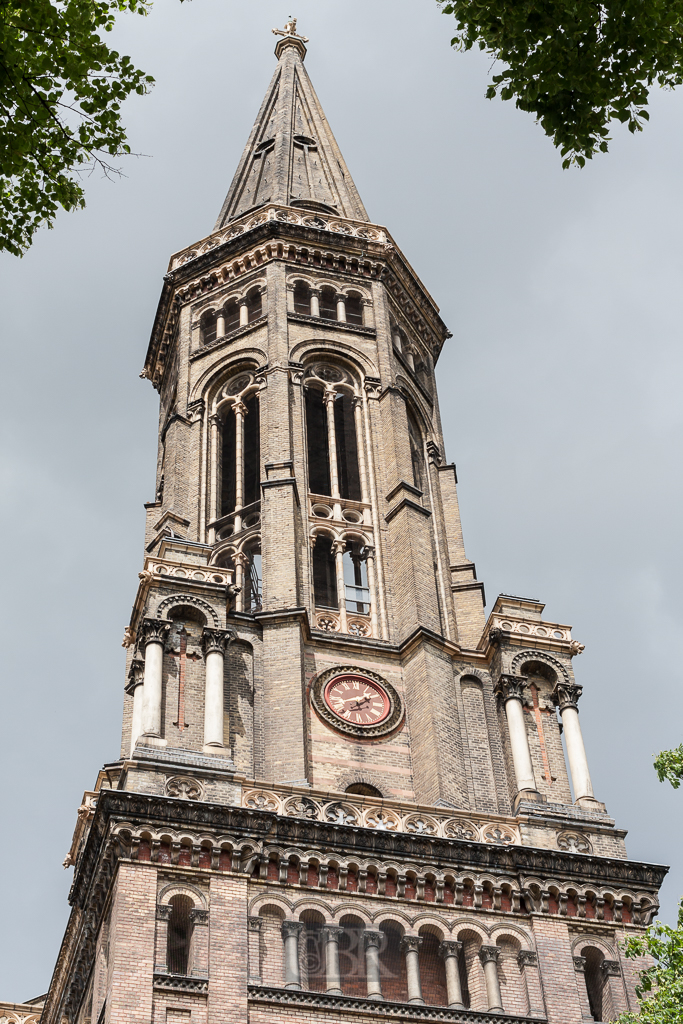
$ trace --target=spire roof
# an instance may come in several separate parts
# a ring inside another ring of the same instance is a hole
[[[290,21],[283,30],[273,30],[280,37],[275,50],[278,63],[214,229],[218,230],[249,211],[270,202],[335,214],[349,219],[368,221],[368,216],[321,106],[303,63],[306,53],[305,38],[296,34],[296,21]]]

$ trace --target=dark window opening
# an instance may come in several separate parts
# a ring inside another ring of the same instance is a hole
[[[351,295],[346,297],[346,319],[348,323],[363,326],[363,310],[362,301],[359,296]]]
[[[414,486],[423,492],[424,462],[422,440],[419,430],[411,415],[408,415],[408,430],[410,447]]]
[[[325,938],[323,931],[324,922],[320,920],[310,911],[304,913],[305,931],[305,947],[304,974],[305,988],[310,991],[326,992]]]
[[[367,579],[366,563],[362,553],[363,545],[359,542],[348,542],[343,556],[345,589],[345,601],[347,611],[359,614],[368,614],[370,610],[370,594]]]
[[[221,474],[221,516],[225,516],[234,511],[236,498],[236,419],[232,408],[228,408],[225,414],[222,431]]]
[[[377,797],[382,797],[383,795],[377,788],[367,783],[361,782],[359,783],[355,783],[347,787],[345,791],[348,794]]]
[[[340,494],[342,498],[361,501],[361,494],[357,444],[352,397],[345,392],[337,395],[334,402],[336,443]]]
[[[448,1006],[448,1001],[444,960],[439,954],[440,939],[430,932],[422,932],[422,941],[418,955],[423,999],[427,1005],[438,1006]]]
[[[313,550],[313,567],[314,599],[316,607],[338,608],[338,603],[335,564],[335,557],[332,550],[332,540],[328,537],[318,535]]]
[[[321,290],[320,303],[320,316],[325,319],[332,320],[337,320],[337,311],[336,294],[334,290],[330,288],[324,288]]]
[[[244,505],[247,506],[260,499],[260,458],[259,399],[257,394],[253,394],[245,400],[246,412],[244,422]]]
[[[322,392],[309,387],[306,391],[306,413],[309,489],[311,493],[330,496],[331,492],[328,439],[327,412]]]
[[[262,563],[260,547],[256,546],[246,552],[249,561],[244,570],[243,589],[243,605],[244,611],[253,613],[260,610],[262,606]]]
[[[201,320],[201,338],[202,344],[206,345],[216,340],[217,334],[217,322],[215,313],[212,311],[202,315]]]
[[[457,959],[458,965],[458,969],[460,980],[463,1006],[467,1009],[471,1009],[471,998],[468,983],[467,967],[465,953],[465,945],[459,950]]]
[[[604,979],[602,971],[602,964],[605,956],[597,949],[591,947],[583,949],[582,954],[585,958],[585,980],[590,1010],[593,1020],[599,1022],[603,1021],[603,997]]]
[[[311,311],[311,295],[309,286],[303,282],[297,282],[294,288],[294,311],[301,314],[310,315]]]
[[[225,324],[225,331],[228,333],[238,328],[240,323],[240,316],[239,307],[235,299],[231,299],[226,305],[224,310]]]
[[[262,313],[262,297],[259,289],[253,289],[249,294],[247,298],[248,318],[248,322],[251,322],[261,317]]]
[[[362,923],[356,919],[342,919],[341,923],[344,930],[339,942],[339,960],[341,987],[344,995],[362,997],[367,996],[366,962],[363,935],[364,929]]]
[[[380,929],[384,934],[379,956],[382,991],[384,998],[390,1001],[407,1002],[408,994],[405,957],[400,949],[402,932],[392,921],[381,925]]]
[[[190,913],[193,908],[193,902],[188,896],[178,895],[171,898],[170,903],[172,910],[168,921],[167,944],[167,966],[170,973],[178,975],[187,975],[188,971],[192,925]]]

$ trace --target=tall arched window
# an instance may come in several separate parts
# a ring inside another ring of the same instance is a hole
[[[333,320],[337,320],[337,304],[335,290],[329,287],[324,287],[321,289],[320,302],[320,316],[324,319]]]
[[[345,304],[346,308],[346,319],[348,323],[363,326],[363,309],[362,300],[359,295],[352,294],[347,296]]]
[[[421,433],[414,418],[410,412],[408,414],[408,429],[414,486],[423,492],[424,489],[424,458],[422,438]]]
[[[253,393],[228,408],[224,414],[222,435],[221,482],[221,517],[230,514],[238,507],[245,507],[259,500],[260,496],[260,434],[258,393]],[[238,446],[238,435],[241,431],[241,438]],[[241,459],[239,451],[241,446]]]
[[[240,316],[239,307],[235,298],[228,300],[224,308],[225,328],[226,333],[230,333],[238,328],[240,323]]]
[[[170,974],[183,975],[188,975],[191,938],[192,934],[192,923],[190,914],[193,907],[193,901],[186,895],[175,895],[169,902],[172,909],[168,920],[167,941],[167,966]]]
[[[296,282],[294,289],[294,312],[302,314],[311,315],[311,293],[310,288],[306,282]]]
[[[604,978],[602,967],[605,955],[595,947],[586,947],[582,950],[582,954],[585,958],[585,980],[590,1010],[593,1020],[600,1022],[604,1020],[603,1013],[603,1000]]]
[[[261,317],[262,313],[262,298],[260,288],[253,288],[248,294],[247,298],[248,318],[249,323]]]
[[[332,547],[332,539],[326,536],[317,535],[313,551],[313,576],[314,598],[316,607],[337,608],[338,604],[335,559]]]
[[[203,313],[200,319],[201,342],[204,346],[216,340],[217,334],[217,318],[214,310],[208,310]]]
[[[320,365],[313,368],[307,372],[306,400],[306,416],[309,482],[309,492],[316,494],[325,495],[358,501],[362,500],[354,406],[354,399],[347,389],[338,386],[348,383],[348,377],[342,370],[334,366]],[[329,457],[332,449],[335,455],[334,461]]]

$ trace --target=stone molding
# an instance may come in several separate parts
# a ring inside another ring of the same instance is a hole
[[[538,967],[538,955],[534,950],[521,949],[518,953],[516,958],[520,968],[527,966]]]
[[[578,711],[578,702],[583,690],[582,686],[562,681],[558,682],[552,694],[552,698],[555,702],[561,712],[568,708],[572,708]]]
[[[208,978],[201,978],[189,976],[169,975],[163,974],[159,972],[155,972],[153,976],[153,987],[158,990],[181,993],[192,994],[207,994],[209,983]]]
[[[445,959],[452,956],[459,956],[461,949],[462,951],[463,943],[459,940],[442,940],[438,949],[439,956]]]
[[[498,963],[499,957],[500,959],[501,948],[497,946],[482,945],[477,953],[482,964],[485,964],[492,961]]]
[[[141,623],[139,631],[141,644],[144,648],[150,643],[165,644],[167,638],[172,624],[157,619],[145,618]]]
[[[496,683],[493,692],[505,702],[512,699],[518,700],[522,703],[524,702],[525,690],[527,680],[526,676],[506,674],[501,674]]]
[[[443,1021],[449,1024],[531,1024],[545,1018],[520,1016],[497,1012],[460,1010],[423,1004],[381,1001],[364,998],[271,987],[250,985],[248,989],[249,1002],[257,1004],[298,1007],[304,1009],[330,1010],[338,1013],[349,1012],[355,1016],[397,1019],[403,1021]]]

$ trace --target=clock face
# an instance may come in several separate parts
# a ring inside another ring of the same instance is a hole
[[[360,674],[345,674],[333,677],[325,686],[323,696],[327,708],[340,720],[356,727],[366,727],[375,726],[384,721],[389,715],[391,710],[391,700],[383,687],[376,682]]]

